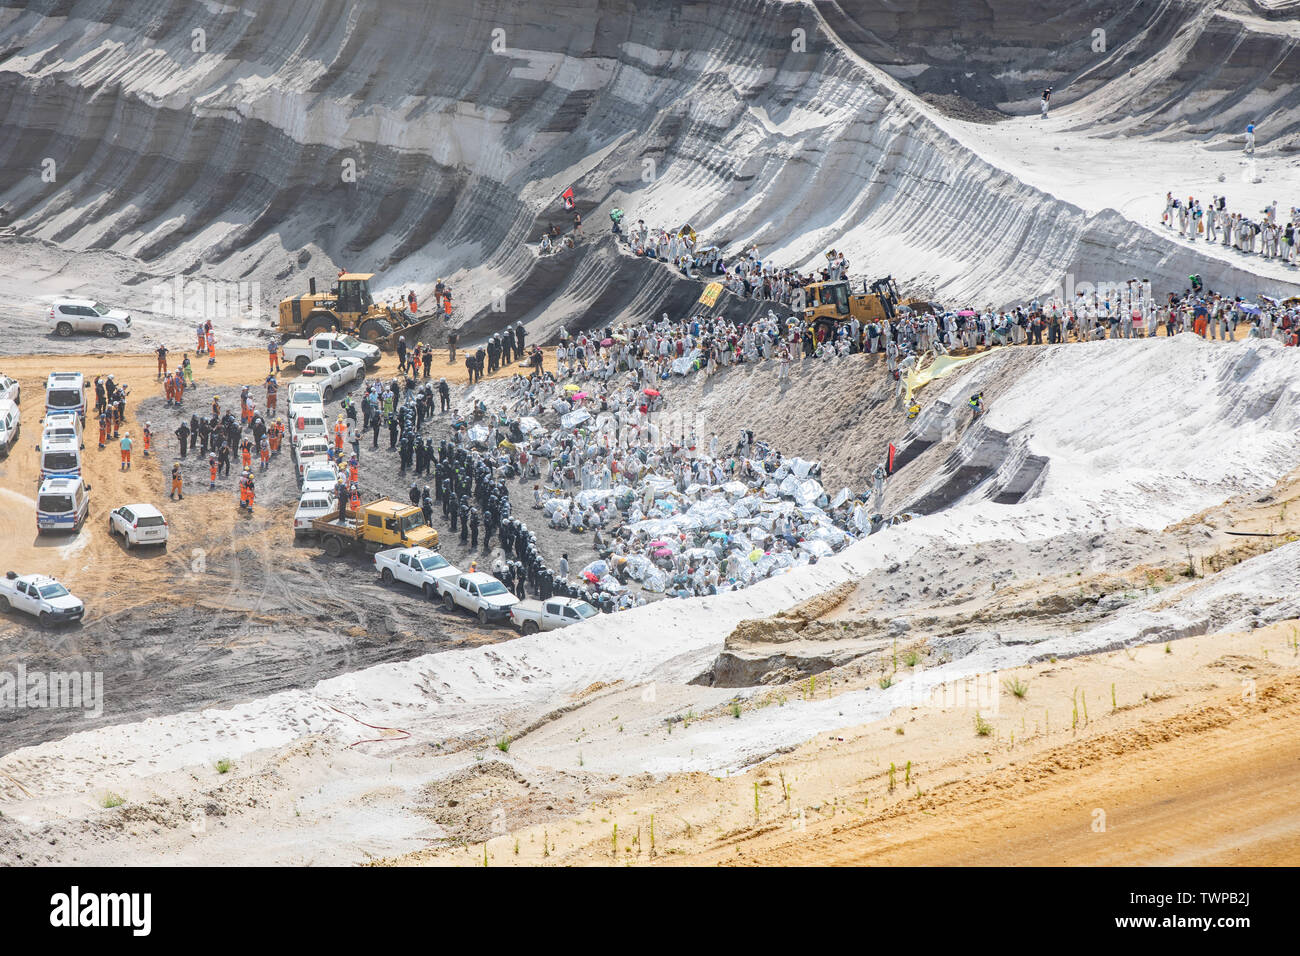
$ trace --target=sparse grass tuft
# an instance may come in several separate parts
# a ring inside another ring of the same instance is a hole
[[[504,753],[509,751],[511,744],[511,738],[504,736],[497,739],[495,745],[498,750]]]
[[[879,680],[879,685],[882,690],[887,689],[892,686],[893,680],[892,675],[886,675]]]
[[[1018,677],[1011,680],[1002,682],[1007,691],[1017,698],[1022,700],[1026,697],[1029,687],[1028,683],[1023,681]]]
[[[106,809],[111,809],[122,805],[126,802],[123,797],[113,792],[108,792],[101,801],[101,806]]]
[[[215,767],[216,771],[220,774],[224,774],[228,773],[232,766],[230,760],[225,758],[217,760]]]
[[[979,736],[984,737],[991,736],[994,727],[977,712],[974,719],[975,732]]]

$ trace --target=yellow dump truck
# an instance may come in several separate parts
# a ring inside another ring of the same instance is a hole
[[[421,508],[384,497],[363,506],[358,513],[350,512],[341,520],[336,513],[313,519],[311,527],[319,536],[321,544],[326,553],[333,557],[341,556],[345,551],[364,548],[367,553],[398,547],[419,547],[436,549],[438,545],[438,532],[426,525]]]

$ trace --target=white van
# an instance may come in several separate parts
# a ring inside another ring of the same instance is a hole
[[[37,534],[59,530],[78,532],[84,524],[89,512],[89,493],[91,489],[81,478],[54,477],[43,480],[38,491],[37,500]]]
[[[72,478],[80,478],[82,465],[80,443],[76,438],[44,437],[36,447],[39,453],[40,469],[40,481],[53,477]]]
[[[0,399],[0,451],[7,455],[17,439],[20,429],[20,413],[18,407],[13,401],[6,399]]]
[[[75,412],[84,419],[86,410],[85,387],[84,376],[78,372],[54,372],[48,376],[46,386],[46,413],[59,412]]]
[[[83,424],[81,418],[74,412],[59,412],[46,415],[42,421],[42,437],[62,438],[75,439],[84,447],[83,436]]]

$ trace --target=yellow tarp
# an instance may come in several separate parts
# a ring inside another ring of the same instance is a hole
[[[909,370],[905,378],[906,398],[909,403],[915,391],[935,380],[945,376],[954,370],[994,353],[993,348],[970,356],[955,358],[949,355],[939,355],[928,365],[922,368],[916,367]]]
[[[705,288],[699,299],[700,303],[710,307],[714,306],[723,287],[721,283],[715,282],[710,282]]]

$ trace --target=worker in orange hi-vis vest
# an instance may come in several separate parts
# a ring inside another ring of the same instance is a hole
[[[174,403],[175,395],[174,379],[169,375],[164,377],[163,381],[164,385],[166,404],[170,406]]]
[[[246,470],[251,469],[251,460],[252,448],[249,439],[243,439],[240,446],[242,465]]]
[[[206,332],[206,343],[207,351],[209,356],[208,361],[208,365],[215,364],[215,335],[213,330],[209,328]]]
[[[196,351],[199,354],[204,354],[206,345],[206,333],[204,324],[200,323],[196,330],[196,336],[197,340]]]
[[[150,422],[146,422],[143,429],[143,454],[146,458],[150,456],[152,443],[152,427]]]
[[[349,459],[349,483],[355,485],[359,481],[359,470],[356,458],[354,456]]]
[[[452,311],[452,295],[450,289],[446,289],[443,294],[445,314],[446,316],[450,316]]]
[[[240,508],[243,509],[247,507],[248,499],[248,474],[240,474],[238,485],[240,504]]]
[[[131,466],[131,458],[132,442],[129,432],[125,432],[120,441],[121,459],[120,470],[129,470]]]
[[[210,453],[209,458],[210,482],[210,490],[215,489],[218,472],[218,460],[215,453]]]
[[[361,506],[361,502],[358,485],[354,482],[351,487],[351,493],[349,505],[349,509],[353,514],[354,518],[359,511]]]
[[[269,444],[271,453],[274,454],[279,453],[283,428],[281,420],[277,418],[271,425],[268,431]]]
[[[409,310],[412,315],[416,314],[417,310],[417,298],[415,293],[412,289],[409,293],[408,300]]]
[[[270,451],[269,437],[264,434],[260,440],[259,445],[259,454],[261,471],[265,471],[269,469]]]
[[[171,475],[171,492],[170,497],[172,500],[183,499],[183,480],[181,472],[181,467],[178,461],[174,463]]]
[[[342,460],[342,453],[346,432],[346,426],[344,420],[344,416],[339,414],[334,430],[335,434],[335,446],[336,454],[340,463]]]
[[[247,475],[247,506],[250,512],[252,511],[255,498],[255,483],[253,475],[250,471]]]
[[[173,378],[173,392],[175,401],[178,405],[182,402],[185,386],[183,375],[178,368]]]

